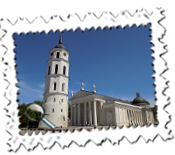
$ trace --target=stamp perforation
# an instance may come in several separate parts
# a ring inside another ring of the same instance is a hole
[[[14,32],[20,33],[21,31],[27,33],[29,32],[29,30],[24,28],[21,30],[17,29],[20,27],[20,24],[25,25],[30,25],[27,22],[23,21],[19,21],[13,26],[14,30]],[[152,26],[156,25],[156,23],[150,21],[153,20],[156,16],[156,14],[157,12],[158,15],[158,11],[154,11],[156,12],[156,13],[152,15],[155,15],[154,17],[152,17],[150,16],[146,23],[144,20],[146,20],[145,19],[143,14],[139,13],[137,15],[140,16],[138,15],[142,16],[142,19],[145,24],[148,22],[151,22],[152,24]],[[54,22],[49,21],[51,22],[47,24],[43,24],[45,25],[46,33],[50,33],[49,32],[51,28],[52,27],[55,32],[58,28],[52,26],[51,26]],[[134,21],[132,23],[132,19],[131,18],[126,20],[129,20],[126,22],[122,22],[119,24],[116,20],[117,25],[122,25],[123,28],[128,22],[128,25],[131,27],[133,25]],[[61,31],[66,28],[69,30],[73,29],[74,31],[76,28],[76,26],[75,26],[72,28],[65,24],[67,26],[60,28]],[[37,32],[37,29],[35,27],[36,24],[34,22],[38,23],[35,20],[32,25],[31,30],[35,32]],[[8,21],[3,21],[4,25],[7,25],[8,29],[12,28],[12,27],[9,23],[5,23]],[[152,39],[154,43],[155,44],[157,45],[158,43],[155,43],[156,38],[158,35],[156,34],[155,36],[153,33],[153,39]],[[84,31],[86,27],[89,29],[89,28],[93,26],[88,26],[83,26],[83,24],[80,26]],[[141,22],[142,21],[139,21],[135,20],[136,21],[136,25],[139,26]],[[105,28],[106,26],[106,24],[101,24],[100,28],[101,27]],[[12,140],[13,141],[17,141],[17,137],[13,137]],[[95,29],[97,29],[99,27],[98,24],[94,25]],[[157,53],[153,53],[153,56],[158,57],[155,55],[159,55]],[[109,26],[107,27],[111,27],[110,25],[113,25],[111,21],[111,23],[107,25]],[[7,92],[9,91],[11,86],[10,85],[8,89],[7,87]],[[152,48],[155,52],[156,47],[152,47]],[[8,35],[9,36],[5,38],[9,38],[11,41],[10,36],[11,35]],[[10,105],[11,109],[12,107],[14,108],[15,106]],[[156,73],[155,78],[159,76]],[[8,127],[9,130],[10,125],[13,125],[12,124],[9,124]],[[25,135],[26,139],[30,137]],[[162,32],[164,30],[160,29],[158,29]],[[5,56],[5,58],[6,60],[8,56]],[[126,12],[126,18],[128,17]],[[136,18],[136,14],[135,16],[134,14],[134,18]],[[9,33],[13,33],[11,30]],[[42,136],[41,132],[39,135]],[[42,20],[39,20],[38,18],[38,22]],[[13,65],[11,64],[9,65],[12,65],[11,67],[11,69]],[[151,32],[154,33],[154,32],[155,31]],[[8,40],[4,41],[7,42],[7,41]],[[163,134],[166,135],[166,134],[167,133]],[[54,141],[52,140],[51,140],[52,142]],[[33,143],[32,146],[34,146]],[[16,144],[15,148],[17,146]],[[123,18],[122,16],[121,18]],[[77,25],[79,25],[78,23]],[[8,34],[8,30],[7,33]],[[160,81],[162,81],[161,79]],[[41,140],[40,142],[42,142]],[[120,17],[119,18],[120,20]],[[99,20],[100,22],[100,19]],[[11,52],[11,49],[10,50]],[[13,100],[14,102],[14,99]],[[48,136],[48,133],[47,134]]]

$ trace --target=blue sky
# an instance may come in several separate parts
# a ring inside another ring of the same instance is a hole
[[[84,89],[88,91],[93,91],[93,84],[95,84],[97,93],[104,95],[122,99],[132,101],[137,91],[140,92],[141,97],[142,97],[150,102],[152,107],[155,103],[155,94],[154,96],[155,89],[153,85],[154,79],[152,79],[153,71],[152,63],[153,61],[151,48],[152,46],[150,43],[151,39],[149,36],[151,33],[150,29],[151,25],[149,23],[146,27],[142,26],[138,27],[134,25],[131,29],[127,26],[124,30],[120,27],[117,29],[113,27],[112,29],[106,28],[103,31],[100,27],[97,31],[93,27],[90,31],[86,29],[83,33],[78,27],[77,32],[69,31],[64,31],[62,34],[63,40],[63,44],[70,54],[69,60],[70,62],[69,75],[70,79],[68,89],[70,98],[72,90],[75,94],[81,87],[80,83],[80,79],[83,79]],[[16,61],[17,65],[16,70],[18,71],[17,78],[21,81],[16,85],[20,87],[18,99],[20,104],[25,103],[31,103],[36,100],[43,100],[44,87],[47,65],[46,61],[50,59],[49,50],[57,45],[59,41],[60,31],[55,32],[51,31],[47,35],[45,32],[32,34],[34,33],[22,34],[20,35],[15,33],[13,36],[16,48],[13,50],[17,52],[16,56],[17,60]]]

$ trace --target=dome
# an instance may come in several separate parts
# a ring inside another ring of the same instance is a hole
[[[59,43],[56,47],[55,45],[55,48],[61,48],[65,49],[64,45],[60,44]]]
[[[64,45],[62,43],[62,34],[60,34],[60,37],[59,44],[54,47],[57,48],[61,48],[65,49]]]
[[[133,100],[132,104],[135,105],[149,105],[149,102],[144,99],[141,97],[140,98],[140,93],[137,92],[136,95],[138,96]]]

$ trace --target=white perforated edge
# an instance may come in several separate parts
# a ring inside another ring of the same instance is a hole
[[[147,143],[150,139],[152,141],[158,134],[165,140],[172,137],[169,133],[170,129],[165,129],[165,124],[169,121],[168,114],[163,110],[164,106],[168,103],[167,99],[168,97],[164,96],[162,92],[167,86],[164,84],[168,81],[159,76],[166,69],[164,61],[160,58],[160,54],[164,53],[166,50],[162,47],[166,44],[159,42],[158,38],[162,38],[162,36],[165,32],[165,30],[158,22],[164,17],[161,13],[164,9],[156,9],[149,15],[145,10],[141,10],[132,15],[131,16],[127,10],[124,15],[120,11],[118,15],[114,15],[108,12],[104,12],[99,19],[93,14],[86,14],[84,21],[80,20],[79,16],[75,14],[70,15],[69,18],[62,20],[60,17],[62,16],[53,16],[53,19],[50,19],[49,22],[45,22],[44,18],[39,16],[29,22],[27,18],[20,19],[19,17],[15,23],[11,23],[10,19],[1,21],[1,29],[5,31],[4,36],[1,41],[2,46],[6,47],[7,51],[5,55],[3,62],[8,62],[7,69],[5,72],[6,76],[4,79],[10,83],[7,89],[5,90],[6,94],[6,98],[10,100],[9,105],[3,108],[7,109],[6,115],[8,115],[11,117],[3,117],[6,119],[7,125],[6,129],[8,133],[12,135],[10,139],[7,139],[7,143],[9,146],[9,151],[16,151],[22,143],[28,151],[36,147],[38,143],[41,143],[44,148],[51,148],[55,142],[59,143],[61,147],[69,146],[71,143],[73,141],[80,145],[84,146],[88,140],[91,140],[97,144],[101,143],[102,140],[109,139],[114,145],[114,143],[118,144],[123,137],[127,137],[128,141],[132,142],[137,141],[139,136],[143,136],[144,139]],[[73,133],[68,132],[66,133],[51,133],[49,132],[44,135],[43,136],[40,132],[39,135],[32,134],[32,136],[28,136],[28,133],[23,136],[19,135],[18,122],[19,121],[17,115],[18,112],[17,107],[17,101],[16,103],[17,96],[16,94],[18,89],[15,85],[17,82],[15,70],[15,64],[14,60],[15,54],[12,50],[15,48],[12,37],[13,33],[28,33],[29,31],[36,32],[36,31],[40,32],[44,31],[47,33],[51,30],[55,31],[59,29],[60,31],[73,29],[74,31],[78,26],[83,30],[86,28],[90,29],[92,27],[96,28],[100,27],[103,28],[107,26],[110,27],[115,26],[121,26],[123,27],[127,25],[131,26],[135,23],[138,27],[141,24],[147,25],[145,24],[151,23],[152,34],[152,38],[151,42],[155,45],[152,49],[156,52],[151,55],[155,58],[154,65],[154,70],[157,72],[154,74],[155,80],[156,90],[157,94],[156,94],[158,109],[158,117],[160,124],[156,127],[152,126],[148,127],[127,128],[117,129],[113,130],[113,129],[98,131],[97,129],[90,132],[84,130],[80,132],[76,131]]]

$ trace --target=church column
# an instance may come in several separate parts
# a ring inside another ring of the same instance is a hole
[[[131,122],[130,110],[127,110],[127,114],[129,123],[130,126]]]
[[[139,112],[140,124],[141,125],[142,125],[141,114],[140,110]]]
[[[115,118],[115,126],[117,123],[117,107],[114,106],[114,110]]]
[[[131,113],[133,125],[135,125],[135,122],[133,110],[131,110]]]
[[[78,103],[78,126],[80,126],[80,103]]]
[[[137,124],[136,112],[134,111],[133,110],[134,114],[135,124]]]
[[[128,108],[126,111],[128,119],[128,123],[130,124],[130,120],[129,111]]]
[[[140,116],[140,112],[138,112],[138,116],[139,126],[141,123]]]
[[[129,124],[128,118],[127,115],[127,109],[123,109],[125,110],[125,117],[126,123],[125,121],[126,125]]]
[[[117,114],[117,127],[120,122],[119,112],[119,108],[117,107],[116,106]]]
[[[140,125],[140,121],[139,112],[137,111],[138,123],[138,125]]]
[[[152,118],[152,122],[154,125],[154,117],[153,112],[151,112]]]
[[[77,124],[76,119],[76,105],[75,103],[74,112],[74,126],[78,125]]]
[[[126,121],[125,114],[125,110],[123,108],[122,110],[123,121],[123,125],[124,125]]]
[[[73,104],[71,102],[71,127],[73,124]]]
[[[96,108],[96,101],[94,99],[93,104],[93,112],[94,116],[93,121],[94,119],[94,124],[96,127],[97,123],[97,119]]]
[[[121,113],[121,109],[119,107],[119,113],[120,125],[122,122]]]
[[[136,124],[137,125],[138,124],[137,119],[136,111],[134,111],[135,118]]]
[[[135,115],[136,125],[138,125],[137,115],[137,111],[134,112]]]
[[[91,106],[91,101],[89,101],[89,125],[92,125],[92,119]]]
[[[143,125],[142,114],[140,110],[140,124]]]
[[[100,102],[100,124],[103,124],[104,123],[103,116],[103,102]]]
[[[84,102],[84,125],[86,125],[87,121],[87,113],[86,106],[86,102]]]
[[[134,124],[133,115],[132,114],[132,110],[130,110],[130,115],[132,123],[132,126]]]
[[[133,123],[131,114],[131,110],[128,110],[128,112],[130,120],[130,126],[132,122]]]

